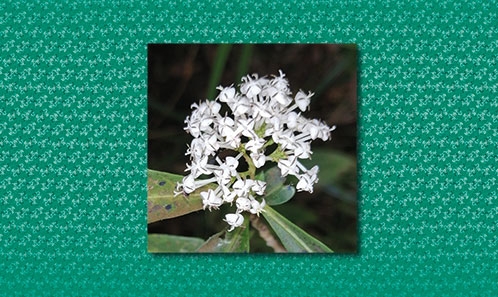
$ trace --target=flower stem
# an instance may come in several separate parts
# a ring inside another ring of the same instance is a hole
[[[252,213],[250,217],[251,225],[257,230],[258,230],[259,235],[265,242],[269,247],[273,248],[275,252],[279,253],[283,253],[288,252],[274,236],[273,236],[268,227],[259,217],[253,214]]]
[[[250,178],[251,179],[255,179],[256,168],[253,162],[251,157],[249,156],[244,152],[243,155],[244,158],[248,164],[248,171],[247,171]]]
[[[270,145],[274,144],[274,140],[273,139],[269,139],[263,146],[264,147],[270,146]]]
[[[281,159],[286,158],[287,156],[283,149],[281,148],[280,143],[277,148],[268,156],[270,157],[272,161],[277,162]]]

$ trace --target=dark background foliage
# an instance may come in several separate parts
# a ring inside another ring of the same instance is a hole
[[[313,193],[300,192],[288,203],[274,208],[305,230],[315,236],[337,252],[356,252],[358,247],[356,195],[357,191],[356,170],[357,136],[357,48],[353,45],[314,44],[302,45],[274,44],[201,45],[195,44],[150,44],[148,50],[148,168],[180,174],[184,174],[188,157],[184,155],[191,136],[184,131],[184,120],[190,113],[190,105],[195,102],[216,97],[215,87],[219,85],[226,86],[239,83],[241,76],[252,73],[263,75],[278,74],[279,68],[285,73],[294,95],[299,89],[314,92],[309,112],[305,112],[305,117],[321,119],[330,126],[336,125],[337,129],[332,132],[332,140],[327,142],[318,140],[312,143],[312,149],[317,152],[309,163],[319,165],[321,182]],[[225,226],[221,215],[227,211],[222,207],[222,211],[199,212],[149,225],[149,232],[201,237],[205,239]],[[251,241],[252,250],[259,252],[271,251],[254,235]]]

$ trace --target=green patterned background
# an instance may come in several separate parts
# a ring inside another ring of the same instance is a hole
[[[498,296],[498,199],[498,98],[498,31],[497,2],[409,1],[262,1],[228,4],[223,1],[174,1],[155,4],[138,1],[86,1],[55,2],[1,2],[0,7],[0,111],[2,119],[0,129],[0,294],[6,296],[183,296],[188,293],[204,296],[224,295],[245,296]],[[147,253],[146,226],[147,43],[217,42],[312,42],[357,43],[360,51],[359,96],[360,251],[358,255],[256,255],[151,255]]]

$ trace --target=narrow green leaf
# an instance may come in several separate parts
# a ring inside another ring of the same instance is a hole
[[[200,238],[179,236],[163,234],[148,234],[148,253],[178,253],[193,252],[203,244],[204,240]]]
[[[250,237],[249,228],[249,220],[246,216],[243,226],[236,228],[232,232],[224,231],[215,234],[208,239],[204,244],[197,249],[197,252],[214,253],[249,253],[249,241]],[[225,234],[224,238],[221,237]]]
[[[200,246],[197,250],[197,252],[204,253],[210,253],[219,252],[219,245],[220,247],[223,243],[223,239],[221,237],[226,231],[224,230],[213,235]]]
[[[341,60],[334,68],[330,69],[329,73],[328,73],[325,77],[318,85],[315,89],[313,98],[320,98],[321,95],[327,88],[334,79],[344,71],[352,64],[356,62],[353,60]]]
[[[295,187],[288,185],[284,185],[285,177],[282,177],[279,167],[273,167],[266,171],[264,175],[264,179],[267,184],[265,194],[265,200],[267,204],[272,205],[279,205],[284,203],[290,200],[294,196],[295,192]]]
[[[288,252],[301,253],[301,252],[310,253],[330,253],[334,252],[324,244],[304,231],[281,215],[271,207],[267,205],[264,209],[263,215],[281,241]]]
[[[219,44],[217,50],[216,55],[212,71],[211,72],[207,92],[206,97],[210,100],[215,99],[216,88],[220,82],[224,68],[225,68],[226,62],[230,53],[232,46],[231,44]]]
[[[200,192],[205,191],[210,188],[214,189],[216,186],[213,184],[205,186],[195,191],[187,196],[181,194],[175,197],[174,192],[177,183],[183,179],[183,176],[149,169],[147,185],[148,189],[148,223],[176,217],[200,210],[203,206]]]
[[[235,81],[240,81],[242,77],[248,73],[248,71],[253,53],[253,44],[244,44],[243,46],[242,44],[241,52],[239,57],[239,61],[237,69],[237,76]]]

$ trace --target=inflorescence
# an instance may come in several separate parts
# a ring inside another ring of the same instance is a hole
[[[280,76],[260,77],[256,74],[244,76],[238,92],[234,86],[216,88],[221,91],[215,101],[206,101],[191,105],[192,113],[185,121],[186,125],[185,130],[194,137],[186,153],[192,161],[187,166],[188,175],[178,184],[176,194],[183,192],[188,194],[210,183],[216,183],[218,188],[200,192],[204,209],[218,209],[223,203],[236,204],[236,212],[225,215],[225,220],[230,226],[229,232],[243,224],[244,218],[241,213],[245,211],[257,215],[264,210],[266,203],[263,197],[265,193],[266,183],[255,179],[255,170],[262,167],[268,162],[276,162],[283,176],[292,175],[298,178],[296,190],[312,192],[313,186],[318,180],[318,165],[307,170],[298,159],[309,159],[312,154],[310,143],[317,138],[326,141],[330,139],[330,132],[335,129],[316,119],[308,119],[300,114],[308,108],[313,92],[306,93],[300,90],[293,98],[285,74],[279,71]],[[217,154],[222,150],[232,150],[234,154],[222,160]],[[242,157],[250,168],[244,172],[237,171]],[[221,116],[222,103],[228,106],[228,112]]]

